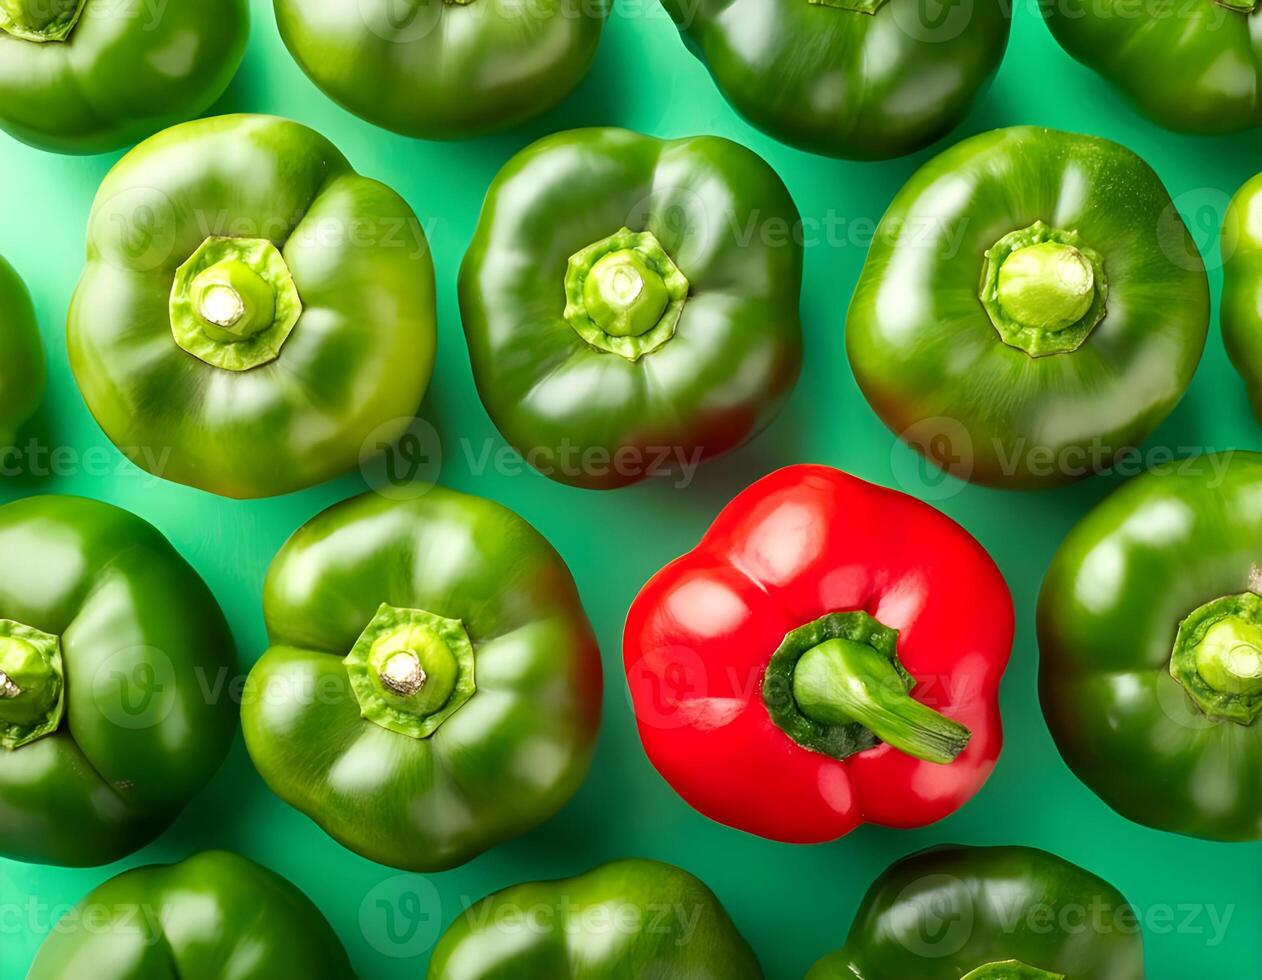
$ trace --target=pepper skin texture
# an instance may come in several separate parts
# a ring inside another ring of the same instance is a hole
[[[0,669],[7,677],[0,687],[0,856],[36,863],[81,867],[102,865],[120,859],[156,839],[219,769],[235,732],[237,712],[227,695],[216,699],[205,693],[232,670],[233,642],[222,613],[206,585],[155,528],[130,513],[99,502],[74,497],[38,496],[0,506]]]
[[[1255,41],[1259,28],[1254,0],[1199,0],[1189,3],[1132,4],[1129,0],[1039,0],[1050,33],[1071,56],[1115,85],[1150,119],[1169,130],[1200,134],[1228,133],[1262,125],[1262,107],[1256,92],[1262,81],[1262,61]]]
[[[601,672],[598,648],[568,570],[551,546],[519,516],[489,501],[436,487],[420,497],[396,502],[371,493],[330,508],[298,531],[277,555],[266,580],[263,609],[272,645],[250,672],[244,693],[243,724],[247,748],[262,777],[277,795],[315,820],[331,836],[363,857],[401,869],[430,872],[452,868],[550,818],[575,793],[589,767],[600,714]]]
[[[588,489],[614,489],[727,452],[754,437],[768,424],[796,382],[802,364],[802,341],[799,309],[803,263],[799,215],[781,179],[760,157],[738,145],[712,136],[667,142],[617,129],[589,129],[550,136],[513,157],[494,182],[460,274],[460,303],[473,369],[482,401],[499,431],[535,468],[556,481]]]
[[[1007,0],[987,0],[954,6],[944,19],[942,6],[927,0],[661,0],[689,47],[709,69],[718,87],[739,113],[773,138],[813,153],[859,160],[879,160],[902,156],[934,143],[962,121],[976,97],[988,86],[1003,59],[1009,36],[1011,5]]]
[[[1143,943],[1137,914],[1115,886],[1051,853],[1025,847],[975,847],[951,845],[920,852],[896,862],[877,879],[861,902],[844,948],[819,960],[805,980],[1000,980],[1143,980]]]
[[[850,307],[845,341],[853,372],[869,403],[890,429],[934,463],[961,479],[1009,490],[1065,485],[1097,472],[1148,437],[1183,397],[1199,361],[1209,325],[1209,291],[1201,256],[1157,175],[1131,151],[1109,141],[1030,126],[986,132],[954,146],[922,167],[901,190],[880,224]]]
[[[208,850],[176,864],[140,867],[120,874],[89,893],[44,942],[26,980],[223,980],[274,980],[302,977],[306,980],[356,980],[346,953],[326,919],[305,895],[284,878],[237,854]]]
[[[110,0],[6,0],[0,7],[0,127],[22,142],[44,150],[70,154],[96,154],[120,149],[167,127],[202,114],[223,95],[244,57],[249,30],[248,0],[165,0],[157,5]]]
[[[71,306],[68,326],[70,362],[87,405],[108,436],[131,460],[161,477],[228,497],[251,498],[288,494],[338,476],[399,437],[411,422],[429,383],[436,345],[435,276],[425,237],[408,203],[388,187],[357,174],[333,145],[305,126],[273,117],[238,115],[196,121],[168,130],[134,149],[110,172],[97,195],[88,232],[87,263]]]
[[[794,843],[818,843],[842,837],[864,822],[907,828],[929,824],[957,810],[980,789],[995,765],[1002,742],[997,694],[1013,637],[1013,609],[1007,586],[988,554],[963,528],[922,502],[825,466],[799,465],[775,472],[741,493],[723,510],[695,550],[667,566],[645,586],[629,611],[623,653],[642,741],[652,764],[690,805],[715,820],[766,838]],[[947,757],[933,761],[939,732],[949,741]],[[797,658],[786,692],[782,657]],[[845,640],[840,629],[859,623],[868,631]],[[872,654],[882,634],[888,642],[883,663]]]
[[[763,975],[753,951],[733,924],[716,896],[701,881],[679,868],[649,860],[614,861],[575,878],[518,885],[493,894],[470,908],[450,926],[434,950],[426,980],[535,980],[546,977],[564,977],[575,980],[762,980]]]
[[[539,115],[562,101],[586,76],[594,60],[612,0],[395,0],[274,0],[280,36],[301,68],[326,95],[360,118],[403,135],[432,140],[464,139],[506,129]]]
[[[1040,692],[1045,718],[1064,759],[1083,782],[1121,815],[1149,827],[1217,841],[1262,840],[1262,648],[1254,624],[1262,617],[1257,552],[1262,523],[1256,503],[1262,493],[1262,455],[1241,451],[1196,458],[1180,466],[1154,471],[1129,482],[1089,513],[1072,531],[1054,557],[1039,599]]]
[[[0,256],[0,452],[15,445],[18,429],[34,415],[42,402],[45,390],[45,361],[35,313],[30,295],[20,277],[4,258]]]
[[[1255,417],[1262,423],[1262,173],[1247,182],[1235,195],[1224,216],[1221,249],[1224,260],[1224,283],[1220,317],[1224,343],[1233,364],[1244,380]]]

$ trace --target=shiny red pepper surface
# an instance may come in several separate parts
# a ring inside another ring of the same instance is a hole
[[[946,817],[970,799],[989,777],[1002,747],[998,688],[1009,658],[1014,628],[1011,596],[999,570],[981,546],[964,529],[925,503],[825,466],[801,465],[781,470],[750,486],[723,510],[696,549],[667,566],[645,586],[631,608],[624,636],[624,658],[642,740],[652,764],[689,804],[716,821],[768,838],[797,844],[836,840],[866,821],[894,827],[918,827]],[[920,759],[875,736],[907,736]],[[895,651],[897,674],[865,642]],[[839,623],[851,638],[835,640]]]

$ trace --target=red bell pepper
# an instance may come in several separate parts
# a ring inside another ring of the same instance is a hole
[[[865,821],[895,827],[923,826],[955,811],[980,789],[995,765],[1002,743],[997,691],[1010,654],[1014,627],[1011,597],[1001,573],[977,541],[952,520],[911,496],[871,485],[830,467],[801,465],[781,470],[752,485],[724,509],[696,549],[663,569],[645,586],[629,612],[623,651],[641,737],[651,762],[688,803],[712,819],[776,841],[814,843],[837,839]]]

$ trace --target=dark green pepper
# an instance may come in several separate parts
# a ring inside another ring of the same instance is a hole
[[[953,147],[923,166],[900,191],[880,224],[850,307],[845,343],[856,378],[870,404],[892,430],[938,465],[963,479],[1009,488],[1054,487],[1105,469],[1117,455],[1140,444],[1173,409],[1188,387],[1203,350],[1209,319],[1209,287],[1200,254],[1155,172],[1129,150],[1105,140],[1028,126],[983,133]]]
[[[862,901],[844,948],[819,960],[805,980],[1143,980],[1143,943],[1138,917],[1123,895],[1106,881],[1050,853],[1026,847],[970,847],[956,845],[927,850],[898,861],[878,878]]]
[[[431,376],[436,342],[434,273],[426,239],[409,205],[390,188],[357,174],[333,145],[305,126],[272,117],[238,115],[201,120],[167,130],[133,150],[109,173],[97,196],[88,233],[88,260],[69,313],[70,361],[88,406],[106,433],[134,461],[159,476],[230,497],[262,497],[299,490],[339,475],[399,437],[412,421]]]
[[[26,861],[89,867],[118,860],[156,838],[218,770],[236,730],[236,710],[224,691],[231,667],[233,642],[224,617],[205,584],[156,529],[126,511],[95,501],[69,497],[31,497],[0,508],[0,855]]]
[[[747,442],[769,422],[797,379],[803,357],[799,308],[803,258],[799,215],[783,182],[761,158],[737,144],[711,137],[665,142],[614,128],[558,133],[517,154],[494,181],[460,275],[460,303],[475,376],[483,402],[499,430],[533,467],[559,482],[592,489],[615,489],[667,471],[684,469]]]
[[[58,922],[38,953],[27,980],[310,980],[355,980],[345,949],[324,917],[305,895],[284,878],[236,854],[210,850],[174,865],[141,867],[119,874],[91,892]]]
[[[1225,133],[1262,125],[1262,104],[1256,94],[1262,82],[1262,60],[1257,47],[1257,36],[1262,24],[1255,12],[1256,0],[1187,0],[1183,2],[1138,3],[1134,0],[1039,0],[1043,15],[1053,36],[1072,57],[1101,74],[1133,100],[1144,114],[1166,128],[1191,133]]]
[[[567,567],[545,540],[520,517],[493,502],[435,487],[420,497],[396,501],[369,493],[329,509],[296,533],[275,559],[265,583],[264,613],[272,645],[249,674],[242,707],[246,746],[261,775],[278,796],[307,814],[344,846],[379,863],[422,872],[451,868],[551,817],[575,793],[589,766],[600,715],[601,679],[599,652]]]
[[[529,883],[502,890],[470,908],[450,926],[433,952],[427,980],[536,980],[565,977],[569,980],[762,980],[763,974],[752,950],[733,924],[716,896],[699,880],[677,867],[647,860],[621,860],[567,880]]]
[[[1257,542],[1262,539],[1262,454],[1237,452],[1196,458],[1133,480],[1096,507],[1072,532],[1056,554],[1043,586],[1038,611],[1041,698],[1047,722],[1067,763],[1088,786],[1122,815],[1151,827],[1220,841],[1262,840],[1262,604]]]
[[[4,259],[0,256],[0,452],[13,446],[16,441],[18,428],[32,417],[42,402],[45,389],[45,361],[36,318],[30,295],[20,277]]]
[[[593,62],[612,0],[274,0],[281,37],[302,69],[321,90],[348,110],[370,122],[405,135],[428,139],[459,139],[507,128],[539,115],[561,101],[583,80]]]
[[[138,0],[0,0],[0,127],[31,146],[63,153],[97,153],[119,149],[166,127],[201,114],[224,93],[243,59],[249,30],[248,0],[164,0],[160,3],[143,3]]]
[[[723,94],[743,116],[774,138],[812,152],[860,160],[886,159],[912,153],[945,135],[963,119],[975,98],[989,83],[1001,63],[1009,37],[1011,6],[1007,0],[984,0],[945,7],[936,0],[661,0],[694,52],[706,64]]]
[[[1262,229],[1258,226],[1262,213],[1262,173],[1247,182],[1235,195],[1224,217],[1221,248],[1224,264],[1224,282],[1220,317],[1224,343],[1233,364],[1243,378],[1256,418],[1262,423],[1262,312],[1259,308],[1259,297],[1262,293]]]

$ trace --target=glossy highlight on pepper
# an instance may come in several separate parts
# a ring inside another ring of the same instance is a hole
[[[826,466],[798,465],[775,472],[742,492],[722,511],[696,549],[666,567],[645,586],[630,609],[624,635],[624,660],[641,738],[651,763],[690,805],[719,822],[771,839],[795,843],[818,843],[842,837],[864,822],[916,828],[948,816],[977,792],[995,765],[1002,743],[997,693],[1014,637],[1012,602],[1002,575],[979,544],[951,520],[914,498],[869,484]]]

